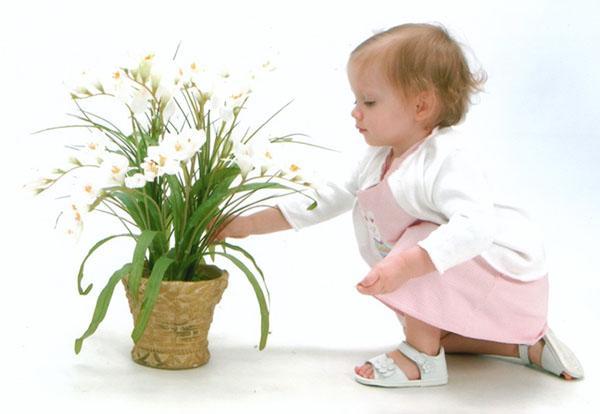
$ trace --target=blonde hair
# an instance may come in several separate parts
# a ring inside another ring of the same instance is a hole
[[[349,64],[357,65],[359,71],[374,63],[380,66],[393,87],[406,98],[414,96],[421,92],[433,90],[439,102],[439,111],[432,126],[451,126],[460,122],[466,114],[472,94],[482,90],[482,86],[488,76],[482,71],[472,73],[460,45],[448,33],[444,27],[430,24],[403,24],[373,35],[354,49],[350,56]]]

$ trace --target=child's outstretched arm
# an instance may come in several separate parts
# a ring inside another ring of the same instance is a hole
[[[228,237],[235,238],[244,238],[251,235],[264,234],[293,228],[276,206],[272,208],[268,208],[247,216],[238,216],[225,223],[216,236],[215,240],[219,241]]]

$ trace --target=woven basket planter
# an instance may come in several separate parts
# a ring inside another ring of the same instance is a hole
[[[216,279],[203,281],[186,282],[178,281],[162,281],[158,297],[144,333],[132,349],[131,354],[134,361],[145,366],[164,369],[185,369],[198,367],[207,363],[210,357],[207,338],[215,307],[220,300],[228,282],[228,273],[224,270],[222,275]],[[123,280],[131,312],[135,323],[137,323],[140,306],[147,282],[145,278],[141,279],[138,305],[134,306],[131,293],[128,289],[127,278]]]

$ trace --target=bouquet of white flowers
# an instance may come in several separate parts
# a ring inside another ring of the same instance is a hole
[[[116,284],[124,279],[140,311],[132,335],[134,342],[140,340],[152,312],[162,281],[199,281],[218,277],[223,272],[206,261],[221,255],[239,268],[251,283],[260,307],[261,315],[260,349],[265,348],[269,323],[268,292],[262,272],[251,255],[241,247],[225,241],[214,242],[215,232],[229,219],[274,198],[293,193],[301,193],[315,201],[306,191],[313,186],[296,163],[278,164],[273,147],[282,143],[312,144],[295,140],[299,133],[258,140],[264,127],[283,107],[254,130],[248,129],[240,134],[239,119],[251,94],[251,87],[226,73],[215,75],[194,63],[180,68],[173,62],[161,65],[151,53],[131,67],[121,67],[105,80],[93,80],[72,92],[71,97],[78,110],[76,124],[44,129],[83,128],[94,131],[100,138],[70,147],[77,151],[70,159],[70,167],[53,170],[53,175],[42,180],[37,192],[46,191],[66,175],[77,176],[76,190],[68,196],[68,206],[59,219],[69,233],[77,235],[92,212],[112,215],[126,231],[100,239],[82,261],[77,278],[79,293],[87,296],[93,286],[82,287],[86,260],[101,246],[118,237],[131,237],[135,242],[131,261],[115,272],[99,295],[89,328],[75,343],[75,352],[79,353],[84,339],[93,334],[105,315]],[[83,100],[102,97],[118,100],[126,112],[127,128],[119,127],[108,119],[83,109]],[[143,279],[148,283],[143,298],[138,298],[138,289]]]

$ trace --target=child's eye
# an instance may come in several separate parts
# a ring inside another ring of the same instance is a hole
[[[375,101],[363,101],[364,105],[368,107],[373,106],[375,103]],[[355,105],[357,105],[358,102],[356,100],[352,103]]]

